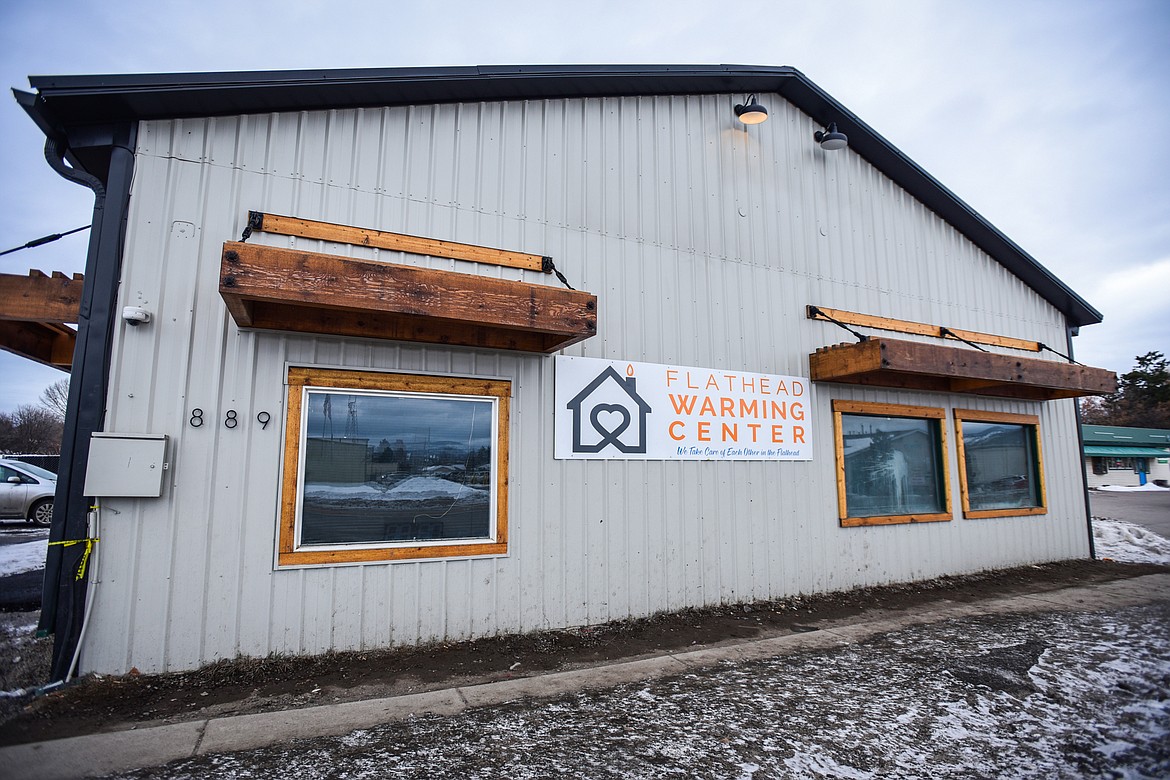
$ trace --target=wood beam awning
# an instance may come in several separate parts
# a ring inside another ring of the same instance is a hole
[[[237,242],[225,242],[221,259],[220,293],[238,327],[551,353],[596,334],[597,298],[590,293],[497,278]]]
[[[50,276],[32,269],[27,275],[0,274],[0,349],[66,371],[70,370],[76,339],[76,331],[64,323],[78,322],[83,283],[83,276],[77,273],[71,277],[56,271]]]
[[[812,380],[893,388],[962,393],[1043,401],[1089,395],[1103,395],[1115,392],[1117,385],[1116,375],[1107,370],[1068,363],[977,351],[969,348],[875,337],[862,342],[840,344],[819,349],[809,357]]]

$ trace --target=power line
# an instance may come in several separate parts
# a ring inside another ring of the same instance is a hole
[[[31,241],[21,246],[0,252],[0,256],[9,254],[24,249],[31,248],[56,241],[64,237],[91,228],[90,224],[62,233],[57,233],[45,236]]]

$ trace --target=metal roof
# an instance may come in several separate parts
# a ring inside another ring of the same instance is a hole
[[[849,138],[849,147],[975,243],[1067,316],[1070,326],[1100,323],[1102,315],[1036,260],[865,123],[797,70],[790,67],[727,65],[550,65],[324,70],[29,77],[36,94],[17,92],[17,98],[46,134],[72,138],[95,126],[154,119],[454,102],[598,97],[659,94],[777,93],[820,124],[835,123]]]
[[[1082,428],[1085,445],[1091,444],[1118,447],[1170,447],[1170,429],[1143,428],[1084,424]]]
[[[1085,456],[1106,457],[1158,457],[1163,458],[1170,457],[1170,450],[1136,446],[1132,447],[1116,446],[1095,446],[1085,445],[1084,450]]]

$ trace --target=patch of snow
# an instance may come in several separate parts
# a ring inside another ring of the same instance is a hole
[[[306,498],[323,499],[368,498],[383,498],[387,492],[385,488],[367,483],[351,484],[317,483],[305,484],[304,492]]]
[[[1161,492],[1170,490],[1170,488],[1164,488],[1152,483],[1147,483],[1146,485],[1140,486],[1119,486],[1105,485],[1096,489],[1108,492]]]
[[[36,622],[21,625],[13,624],[0,624],[0,630],[2,630],[10,637],[14,637],[18,639],[24,639],[32,636],[35,631],[37,624]]]
[[[394,486],[390,487],[374,483],[342,484],[334,483],[310,483],[305,485],[304,492],[306,498],[317,500],[336,500],[359,499],[423,501],[436,499],[467,498],[486,496],[489,491],[469,487],[440,477],[427,476],[409,478]]]
[[[34,541],[0,547],[0,577],[35,571],[44,568],[47,555],[47,538]]]
[[[847,778],[851,780],[867,780],[874,777],[874,773],[859,770],[842,764],[827,754],[820,752],[808,752],[797,750],[791,758],[785,759],[784,764],[794,777],[816,777]]]
[[[1170,564],[1170,541],[1160,535],[1142,527],[1125,521],[1103,518],[1093,518],[1092,522],[1095,548],[1098,557],[1107,558],[1122,562]]]
[[[412,477],[400,483],[388,491],[388,495],[395,498],[413,500],[425,500],[439,498],[450,498],[480,494],[486,494],[487,491],[468,487],[452,481],[435,477]]]

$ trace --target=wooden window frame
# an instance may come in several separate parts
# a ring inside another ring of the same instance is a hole
[[[832,403],[834,424],[836,473],[838,496],[838,511],[841,527],[906,524],[949,521],[953,519],[950,488],[946,417],[947,413],[944,408],[884,403],[835,400]],[[942,478],[941,491],[944,507],[942,512],[899,515],[849,516],[847,506],[843,426],[842,418],[844,414],[935,420],[939,437],[939,469]]]
[[[1041,441],[1039,416],[1035,415],[960,409],[955,409],[953,413],[955,421],[961,500],[963,517],[969,519],[1043,515],[1048,513]],[[1038,486],[1039,505],[1035,507],[1024,507],[982,510],[971,510],[967,479],[965,443],[962,426],[964,421],[1023,425],[1030,427],[1035,454],[1034,461]]]
[[[288,368],[284,453],[277,556],[277,567],[335,565],[507,555],[508,550],[508,458],[511,384],[508,380],[442,376],[398,372],[300,367]],[[345,549],[298,545],[299,491],[303,469],[301,460],[302,408],[305,394],[309,388],[331,388],[443,395],[461,395],[495,399],[496,408],[494,540],[463,542],[452,544],[435,543],[387,542],[375,547],[364,544]]]

